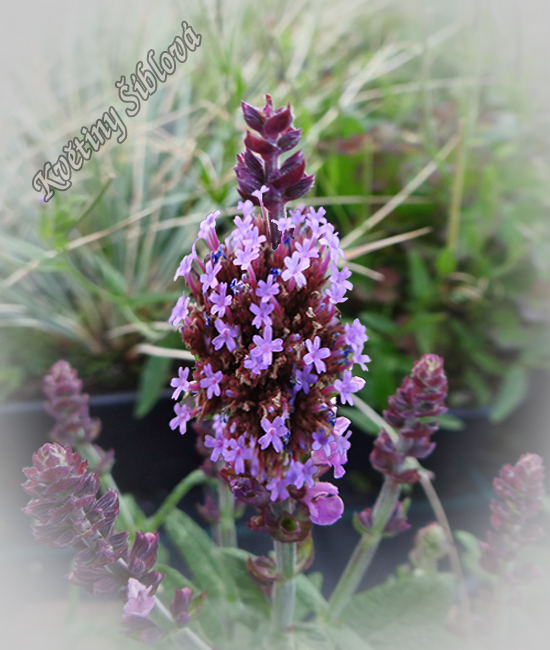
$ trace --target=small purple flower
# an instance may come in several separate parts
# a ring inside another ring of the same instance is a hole
[[[258,441],[262,450],[264,450],[271,444],[277,453],[282,452],[283,445],[281,439],[285,437],[289,432],[289,431],[285,424],[283,419],[278,415],[272,422],[267,418],[262,419],[261,426],[265,433]]]
[[[314,364],[317,372],[320,373],[326,371],[326,363],[322,360],[331,356],[330,348],[320,347],[321,341],[319,336],[315,336],[313,342],[309,339],[305,341],[308,352],[304,357],[304,362],[307,364]]]
[[[243,271],[247,271],[249,269],[252,262],[259,257],[259,248],[253,244],[250,240],[244,240],[244,249],[240,249],[240,248],[235,251],[235,258],[234,263],[236,266],[240,266]]]
[[[302,242],[298,241],[296,242],[295,247],[302,259],[319,258],[319,251],[314,242],[312,238],[305,238]]]
[[[294,280],[299,288],[300,288],[306,285],[307,281],[303,271],[307,269],[310,265],[309,257],[307,258],[302,257],[299,252],[295,251],[292,255],[292,257],[284,257],[284,263],[287,268],[282,273],[282,279],[286,281],[293,280],[289,288],[292,288]]]
[[[286,477],[289,482],[299,489],[305,484],[306,484],[308,488],[312,488],[315,484],[313,476],[318,470],[314,464],[312,458],[309,458],[304,465],[299,461],[291,461],[290,467]]]
[[[244,201],[246,202],[239,201],[237,205],[237,209],[241,211],[242,211],[244,216],[247,217],[252,213],[254,209],[254,204],[249,200]]]
[[[216,210],[215,212],[208,214],[206,218],[201,222],[198,234],[197,239],[203,238],[207,243],[211,250],[217,250],[219,246],[219,241],[216,234],[215,225],[216,217],[221,214],[220,210]]]
[[[345,341],[355,349],[363,350],[364,343],[368,340],[368,336],[366,333],[366,327],[361,324],[357,317],[351,325],[347,323],[345,325]]]
[[[172,379],[170,385],[176,389],[172,395],[172,399],[178,399],[180,394],[188,391],[190,386],[190,382],[188,381],[189,369],[187,366],[184,370],[181,366],[178,370],[178,377]]]
[[[244,460],[250,460],[253,455],[253,449],[246,446],[244,435],[242,435],[236,440],[233,438],[229,440],[224,454],[224,458],[226,461],[234,463],[234,469],[236,474],[243,474],[245,471]]]
[[[213,315],[217,315],[221,317],[225,317],[226,309],[232,304],[233,296],[226,296],[227,286],[227,282],[221,282],[218,287],[218,291],[209,295],[210,301],[213,305],[211,311]]]
[[[341,271],[338,271],[336,265],[332,263],[331,267],[331,271],[332,275],[329,279],[332,284],[345,289],[346,290],[351,290],[353,287],[352,283],[347,280],[347,278],[351,277],[351,272],[347,266],[343,267]]]
[[[358,377],[352,377],[351,370],[348,369],[344,371],[342,380],[338,379],[334,382],[334,389],[339,393],[341,402],[343,404],[348,403],[353,406],[353,398],[351,394],[357,392],[363,388],[365,384],[365,380]]]
[[[258,282],[258,286],[256,290],[256,296],[260,298],[262,302],[269,302],[270,299],[279,293],[280,289],[279,285],[274,276],[270,274],[267,279],[267,282],[260,280]]]
[[[202,284],[202,289],[204,294],[209,288],[213,289],[217,287],[219,283],[216,277],[217,273],[221,270],[222,266],[220,262],[217,262],[214,266],[211,260],[208,260],[205,265],[205,272],[200,276],[200,280]]]
[[[338,495],[338,488],[330,483],[324,482],[318,482],[312,487],[308,489],[302,502],[306,504],[309,509],[312,522],[319,525],[331,525],[337,521],[343,515],[344,505],[342,500]]]
[[[281,478],[279,477],[274,477],[267,483],[266,487],[270,492],[270,500],[273,501],[279,500],[282,501],[289,498],[289,494],[287,490],[289,483],[286,477]]]
[[[319,377],[312,372],[312,364],[305,365],[303,370],[296,370],[296,378],[297,386],[299,386],[298,390],[302,390],[307,395],[309,394],[309,390],[311,385],[315,384]]]
[[[237,344],[234,339],[239,336],[239,330],[238,326],[231,326],[225,323],[219,318],[215,323],[215,327],[220,334],[212,340],[215,350],[218,351],[225,345],[230,352],[235,351]]]
[[[325,228],[325,232],[324,236],[320,239],[320,243],[329,247],[329,254],[330,258],[333,263],[337,263],[340,257],[345,258],[346,257],[344,251],[340,248],[338,235],[332,230]]]
[[[196,256],[193,252],[183,258],[176,272],[174,277],[174,281],[179,277],[183,275],[186,279],[192,269],[192,264]]]
[[[252,192],[252,196],[256,197],[260,203],[262,206],[263,204],[263,200],[262,195],[270,190],[269,189],[266,185],[262,185],[260,189]]]
[[[244,367],[251,370],[252,374],[257,375],[261,374],[263,367],[258,357],[253,357],[249,356],[244,359]]]
[[[344,286],[335,284],[333,284],[324,291],[329,300],[332,304],[336,304],[347,301],[347,299],[345,296],[346,290]]]
[[[225,451],[227,447],[227,442],[224,438],[222,432],[218,429],[215,437],[208,435],[205,436],[204,443],[205,446],[213,449],[210,459],[212,462],[216,462],[221,454],[223,456]]]
[[[256,316],[252,321],[252,325],[259,329],[263,326],[272,326],[272,320],[269,315],[274,309],[274,305],[266,302],[262,301],[259,306],[252,302],[250,306],[250,311]]]
[[[332,450],[330,443],[334,441],[334,438],[332,434],[328,434],[323,431],[314,431],[312,438],[313,438],[312,451],[323,450],[327,458],[331,458]]]
[[[122,609],[126,614],[143,618],[147,617],[154,607],[155,603],[154,597],[150,596],[153,587],[147,587],[134,578],[129,578],[127,588],[127,594],[128,600]]]
[[[288,231],[295,228],[295,225],[290,217],[284,217],[277,220],[272,221],[277,224],[277,227],[280,232]]]
[[[295,210],[289,209],[289,213],[290,213],[292,219],[293,225],[297,228],[304,222],[305,218],[300,208],[299,208]]]
[[[282,339],[278,338],[272,341],[272,330],[271,326],[265,326],[263,338],[257,335],[252,336],[256,347],[252,348],[250,352],[251,356],[257,358],[264,369],[268,368],[271,364],[273,359],[271,355],[275,352],[281,352],[283,349],[283,344]]]
[[[178,300],[175,306],[172,311],[168,322],[177,328],[180,321],[185,321],[188,315],[189,311],[188,307],[190,298],[182,295]]]
[[[220,383],[223,379],[223,375],[222,371],[218,371],[214,374],[211,364],[209,363],[204,365],[204,372],[206,376],[200,380],[200,388],[207,388],[207,399],[211,399],[213,395],[220,396],[221,392]]]
[[[170,426],[173,431],[178,427],[182,436],[186,431],[186,427],[187,423],[192,417],[191,411],[186,404],[176,404],[174,409],[176,416],[170,422]]]

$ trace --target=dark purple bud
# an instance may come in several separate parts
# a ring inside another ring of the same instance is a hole
[[[302,177],[305,167],[305,163],[301,151],[300,151],[292,157],[294,159],[291,164],[286,167],[283,165],[281,168],[281,176],[278,178],[272,181],[272,186],[277,189],[284,189],[296,184]]]
[[[265,121],[265,119],[261,112],[252,106],[241,100],[241,105],[245,121],[250,128],[263,134],[263,128]]]
[[[184,627],[190,620],[189,608],[191,603],[193,593],[190,588],[186,587],[186,588],[175,590],[175,596],[169,606],[170,611],[178,627]]]
[[[258,153],[263,156],[267,156],[272,154],[276,151],[276,147],[272,144],[264,140],[254,136],[247,132],[244,143],[247,148],[256,153]]]
[[[265,122],[263,135],[273,141],[277,139],[279,135],[289,128],[293,120],[290,108],[290,104],[287,107],[277,112]]]
[[[254,558],[250,556],[246,560],[246,568],[249,573],[257,584],[268,597],[271,594],[274,582],[281,580],[275,561],[271,558],[264,557],[262,556]]]
[[[392,536],[405,531],[410,528],[410,524],[408,523],[404,507],[402,502],[397,501],[393,509],[389,519],[384,529],[384,534],[388,536]]]
[[[295,184],[285,189],[284,194],[286,201],[295,200],[305,195],[311,188],[313,184],[315,176],[313,175],[303,177],[303,178]]]
[[[292,129],[284,133],[280,136],[277,142],[277,145],[281,152],[286,152],[297,146],[301,138],[302,129]]]
[[[268,503],[270,496],[269,491],[253,477],[241,476],[237,476],[229,480],[229,485],[236,499],[244,503],[258,508],[262,508]]]

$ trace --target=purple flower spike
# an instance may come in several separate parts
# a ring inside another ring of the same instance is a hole
[[[45,404],[46,411],[56,420],[56,424],[49,436],[52,441],[65,445],[72,445],[80,443],[91,443],[99,434],[101,426],[99,420],[90,418],[88,403],[89,398],[87,394],[82,393],[82,381],[78,379],[77,372],[68,362],[61,360],[53,365],[44,379],[44,392],[49,400]]]
[[[320,482],[307,490],[305,497],[301,500],[309,509],[312,522],[318,525],[331,525],[341,518],[344,508],[343,500],[338,496],[338,488],[330,483]]]
[[[536,454],[523,454],[515,466],[507,465],[502,468],[498,477],[494,479],[495,490],[500,500],[493,499],[490,504],[492,513],[491,522],[493,530],[487,533],[487,542],[480,542],[481,552],[480,563],[483,569],[501,577],[512,583],[521,581],[516,574],[520,574],[522,567],[514,567],[514,563],[521,549],[543,537],[542,528],[528,524],[527,520],[537,515],[543,507],[544,489],[544,465],[541,457]]]

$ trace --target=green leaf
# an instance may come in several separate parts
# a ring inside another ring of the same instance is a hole
[[[314,583],[305,574],[299,574],[296,578],[296,596],[295,621],[301,620],[310,612],[318,613],[326,609],[328,605],[326,601]]]
[[[435,418],[439,423],[439,428],[443,430],[452,431],[461,431],[466,427],[466,423],[462,420],[455,416],[454,416],[447,413],[442,415]]]
[[[414,300],[427,301],[434,292],[434,285],[432,281],[426,264],[418,252],[411,250],[408,256],[410,280],[410,289],[411,295]]]
[[[240,601],[247,607],[263,617],[269,618],[271,613],[270,606],[265,596],[246,568],[246,561],[248,557],[255,557],[250,553],[238,548],[227,547],[223,547],[218,549],[220,557],[225,567],[231,575],[237,587]]]
[[[195,582],[200,590],[206,590],[209,598],[213,600],[236,602],[238,598],[238,591],[234,580],[223,560],[220,549],[216,547],[207,533],[192,519],[186,514],[179,510],[173,510],[167,518],[165,523],[166,531],[178,550],[186,561]]]
[[[167,608],[174,597],[176,589],[191,588],[193,592],[193,597],[198,596],[202,591],[187,578],[174,568],[166,564],[156,563],[155,569],[165,574],[162,584],[162,590],[159,591],[159,596],[164,604]],[[220,620],[219,615],[207,596],[203,602],[199,616],[199,621],[203,629],[207,630],[209,635],[218,639],[223,638],[224,632]]]
[[[134,417],[139,418],[144,417],[155,405],[162,390],[165,386],[166,380],[166,376],[171,364],[171,359],[167,357],[161,357],[149,356],[145,362],[139,380],[138,394],[134,412]]]
[[[455,593],[453,576],[449,574],[438,574],[431,576],[413,576],[391,581],[357,595],[352,598],[342,621],[347,624],[361,637],[378,650],[437,650],[457,647],[456,641],[445,629],[446,618],[454,600]]]
[[[502,421],[514,411],[523,401],[527,395],[528,389],[528,377],[526,369],[522,366],[518,365],[513,365],[507,371],[504,377],[489,416],[489,420],[494,423]]]

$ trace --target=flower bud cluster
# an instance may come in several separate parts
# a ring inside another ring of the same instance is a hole
[[[420,477],[416,469],[405,469],[404,465],[407,457],[418,458],[425,458],[432,452],[435,446],[430,437],[438,428],[438,423],[424,420],[428,418],[436,418],[447,411],[444,402],[447,392],[447,381],[443,368],[443,359],[434,354],[426,354],[416,361],[410,375],[406,377],[395,395],[391,396],[388,401],[388,409],[383,412],[384,420],[398,432],[398,440],[394,441],[384,429],[380,431],[370,456],[372,466],[397,483],[413,483],[418,481]]]
[[[78,378],[76,370],[66,361],[60,360],[53,365],[44,379],[43,388],[48,400],[44,405],[46,411],[55,419],[56,423],[49,436],[53,442],[78,448],[87,445],[92,445],[95,453],[99,460],[94,469],[101,473],[110,471],[114,461],[114,451],[106,452],[98,446],[92,444],[99,434],[101,427],[100,420],[90,417],[88,405],[89,396],[82,393],[82,381]]]
[[[487,533],[487,542],[480,542],[481,552],[480,565],[487,571],[516,583],[528,580],[537,573],[531,566],[513,567],[520,550],[527,545],[536,541],[544,534],[539,526],[528,524],[528,520],[538,514],[543,507],[544,487],[544,468],[542,458],[536,454],[523,454],[514,467],[507,464],[502,468],[498,477],[494,479],[494,488],[500,500],[495,499],[491,500],[491,523],[493,530]]]
[[[284,217],[284,206],[286,202],[304,196],[313,185],[314,176],[305,174],[305,160],[301,151],[296,152],[286,159],[279,169],[278,160],[280,155],[298,146],[302,130],[292,128],[293,119],[289,105],[285,108],[274,109],[270,95],[266,95],[266,105],[261,111],[244,102],[242,106],[245,121],[250,128],[257,132],[258,137],[247,132],[245,140],[245,152],[237,156],[238,163],[234,168],[237,176],[239,193],[244,200],[249,200],[255,205],[261,205],[255,193],[265,186],[267,190],[263,199],[263,203],[268,212],[270,223],[269,227],[272,244],[276,249],[281,239],[281,232],[273,222]]]
[[[152,570],[155,561],[159,534],[138,532],[133,545],[129,549],[127,532],[115,533],[114,528],[119,509],[118,496],[115,490],[109,490],[98,499],[99,478],[97,473],[89,471],[86,462],[68,446],[64,447],[56,443],[46,443],[33,456],[33,466],[23,470],[27,478],[22,488],[33,498],[23,511],[35,520],[32,530],[38,542],[57,548],[75,547],[79,552],[76,557],[75,567],[68,579],[95,594],[113,593],[125,589],[128,579],[132,577],[155,589],[164,576]]]
[[[190,418],[212,418],[212,435],[204,435],[204,445],[211,450],[211,461],[225,460],[225,466],[235,477],[246,477],[261,485],[271,502],[287,500],[292,489],[312,488],[321,471],[333,466],[335,477],[343,476],[349,444],[348,419],[337,416],[336,394],[342,403],[353,404],[353,394],[362,388],[365,380],[351,376],[354,362],[365,368],[369,358],[361,352],[368,337],[359,321],[343,325],[336,304],[346,299],[348,268],[338,271],[336,263],[342,255],[337,234],[324,216],[324,210],[294,211],[278,225],[282,231],[292,232],[275,251],[269,244],[266,220],[255,215],[250,201],[238,204],[244,215],[233,219],[236,227],[221,244],[215,230],[216,213],[210,214],[202,223],[190,255],[183,259],[175,277],[183,276],[191,293],[180,297],[169,320],[181,330],[183,342],[198,360],[191,378],[188,368],[179,370],[179,376],[172,380],[175,397],[194,395],[196,401],[192,409],[186,401],[176,405],[171,427],[183,433]],[[202,238],[210,249],[202,261],[195,250]]]

